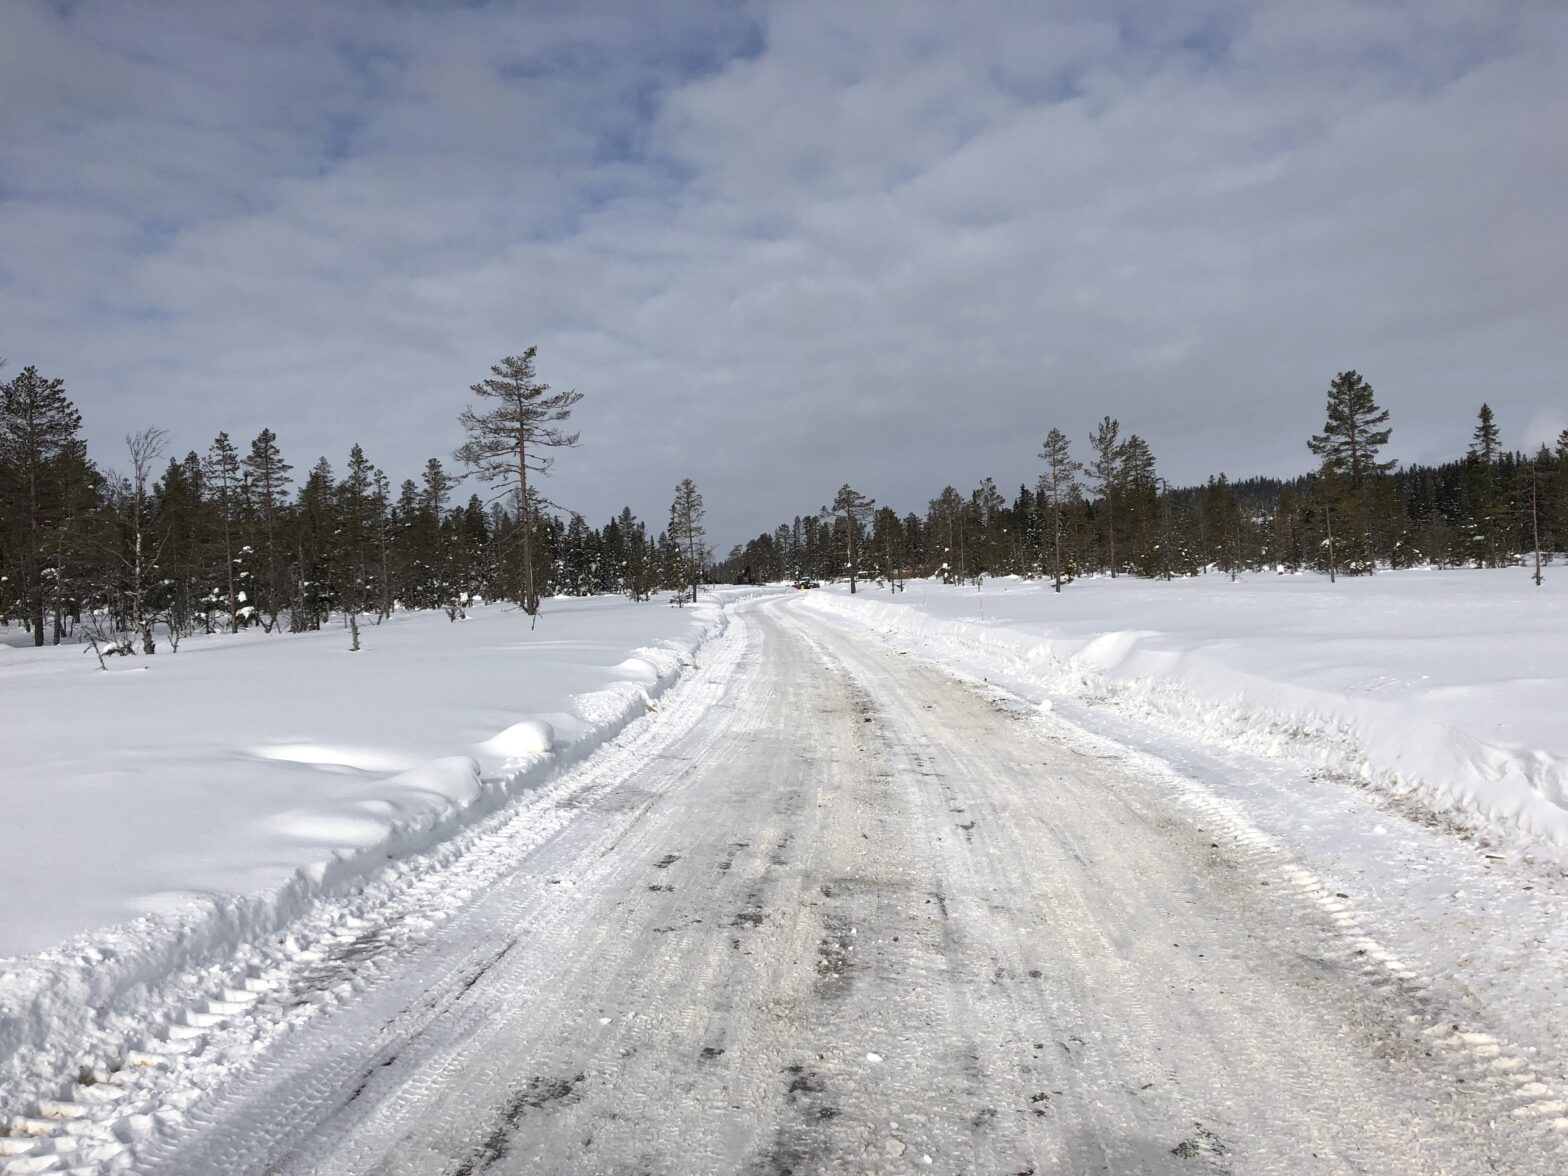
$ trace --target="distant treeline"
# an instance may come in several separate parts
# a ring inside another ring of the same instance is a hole
[[[23,626],[39,645],[85,635],[114,652],[150,653],[189,634],[258,626],[270,632],[315,630],[338,618],[358,637],[359,618],[383,619],[399,608],[443,609],[455,619],[474,598],[513,600],[534,615],[543,595],[690,593],[698,580],[879,578],[884,583],[933,574],[954,581],[1004,574],[1052,578],[1058,587],[1087,574],[1169,577],[1268,570],[1368,574],[1380,567],[1501,567],[1531,561],[1531,573],[1568,545],[1568,430],[1533,455],[1503,451],[1493,411],[1483,404],[1467,454],[1443,465],[1398,467],[1379,458],[1392,430],[1366,382],[1354,371],[1339,374],[1330,388],[1325,432],[1306,440],[1319,469],[1294,479],[1212,477],[1202,486],[1172,487],[1159,477],[1149,444],[1107,416],[1089,437],[1083,462],[1060,429],[1046,434],[1039,479],[1009,499],[988,478],[967,495],[948,485],[920,513],[899,514],[845,484],[831,504],[755,538],[712,568],[704,542],[703,498],[689,478],[678,484],[666,526],[655,532],[628,508],[599,527],[552,504],[539,491],[556,453],[578,442],[560,428],[580,396],[537,382],[532,348],[495,365],[459,418],[467,436],[452,471],[438,456],[397,486],[355,445],[340,472],[323,456],[300,476],[268,428],[242,448],[221,432],[204,451],[170,456],[166,432],[153,427],[127,437],[119,473],[90,456],[63,382],[26,367],[0,386],[0,623]],[[458,493],[469,476],[488,493]]]
[[[1319,462],[1317,471],[1293,479],[1255,478],[1232,482],[1221,473],[1199,486],[1171,486],[1159,477],[1149,445],[1107,416],[1087,440],[1082,463],[1062,431],[1051,429],[1041,450],[1041,476],[1009,498],[988,478],[967,494],[947,485],[921,513],[881,508],[846,485],[833,507],[801,516],[731,551],[715,576],[802,580],[873,576],[885,583],[934,574],[955,581],[1002,574],[1054,578],[1058,585],[1093,574],[1172,578],[1205,573],[1315,570],[1332,576],[1370,574],[1380,567],[1499,567],[1525,563],[1533,577],[1552,552],[1568,550],[1568,429],[1532,455],[1503,451],[1494,413],[1483,404],[1467,454],[1440,465],[1396,467],[1378,456],[1392,434],[1387,412],[1376,405],[1371,387],[1353,370],[1331,384],[1324,432],[1303,441]]]
[[[81,434],[82,420],[62,382],[28,366],[0,386],[0,622],[25,626],[38,645],[84,635],[116,653],[151,653],[190,634],[258,626],[268,631],[307,632],[339,618],[358,635],[359,618],[380,620],[399,608],[444,609],[455,619],[474,598],[516,600],[528,614],[538,612],[540,595],[624,593],[643,600],[660,589],[689,589],[704,562],[701,496],[687,479],[677,487],[669,524],[655,533],[628,508],[597,529],[578,515],[556,509],[539,492],[555,451],[575,445],[577,437],[560,430],[579,394],[553,392],[534,378],[534,349],[502,361],[472,391],[478,400],[459,417],[467,436],[454,469],[432,456],[419,477],[394,485],[356,444],[340,472],[323,456],[302,474],[287,460],[277,434],[265,428],[243,448],[221,432],[204,451],[170,456],[166,431],[151,427],[127,438],[119,473],[90,455]],[[487,494],[458,492],[470,474],[485,485]]]

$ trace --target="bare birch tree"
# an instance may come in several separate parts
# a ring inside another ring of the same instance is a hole
[[[155,618],[148,606],[149,575],[157,560],[162,544],[152,547],[148,529],[148,502],[154,463],[164,450],[169,435],[163,429],[149,427],[125,438],[131,464],[128,504],[131,526],[131,550],[128,556],[129,586],[126,591],[129,618],[132,628],[141,640],[143,654],[152,655],[156,650],[154,631]]]

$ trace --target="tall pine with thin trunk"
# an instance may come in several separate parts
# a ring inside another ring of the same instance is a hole
[[[689,477],[678,484],[672,504],[668,536],[680,551],[691,600],[695,604],[705,538],[703,498]]]
[[[209,449],[204,465],[204,474],[207,486],[213,491],[221,523],[224,555],[224,579],[231,632],[237,629],[239,604],[235,578],[235,560],[233,548],[233,531],[235,508],[235,494],[241,471],[239,455],[226,432],[220,432]]]
[[[850,593],[855,595],[858,575],[858,555],[860,535],[865,522],[870,518],[875,508],[875,501],[845,483],[838,492],[832,505],[821,510],[822,518],[837,520],[843,523],[846,537],[846,567],[849,574]]]
[[[1045,471],[1039,480],[1039,504],[1050,511],[1050,538],[1054,590],[1060,594],[1063,582],[1062,561],[1063,514],[1065,506],[1079,494],[1078,476],[1084,467],[1072,458],[1068,438],[1059,428],[1052,428],[1046,437],[1040,456],[1045,464]]]
[[[1119,422],[1106,415],[1089,439],[1094,456],[1088,466],[1088,472],[1105,502],[1106,516],[1107,561],[1112,579],[1117,573],[1115,505],[1121,488],[1124,451],[1119,438]]]
[[[1369,477],[1390,471],[1396,463],[1378,460],[1379,451],[1390,440],[1389,413],[1376,404],[1372,387],[1353,369],[1338,374],[1328,388],[1327,417],[1323,433],[1315,435],[1308,441],[1308,449],[1321,460],[1323,471],[1347,478],[1352,493],[1359,494]]]
[[[536,347],[529,347],[521,356],[507,356],[491,368],[491,376],[470,387],[485,408],[465,407],[459,418],[468,438],[455,455],[488,483],[499,483],[516,495],[520,549],[517,598],[527,615],[536,616],[540,607],[533,565],[534,501],[528,477],[545,477],[553,464],[552,450],[577,446],[580,435],[560,429],[582,396],[574,390],[554,393],[536,378]]]

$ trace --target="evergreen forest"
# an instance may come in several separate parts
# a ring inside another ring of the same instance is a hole
[[[968,491],[945,485],[918,511],[898,512],[845,483],[831,504],[800,514],[715,559],[706,546],[702,496],[689,477],[679,482],[664,525],[650,524],[627,507],[600,525],[553,504],[544,493],[552,463],[579,440],[563,428],[581,394],[555,392],[537,379],[533,349],[496,363],[459,419],[468,441],[397,484],[356,444],[338,466],[324,457],[298,466],[270,428],[245,441],[220,433],[204,448],[179,454],[159,427],[130,435],[117,455],[90,454],[65,382],[26,366],[0,384],[0,621],[24,629],[38,645],[86,638],[113,652],[151,654],[194,633],[258,627],[268,632],[302,632],[341,622],[354,633],[403,609],[442,609],[455,621],[474,600],[511,600],[533,615],[548,596],[622,593],[643,601],[668,590],[672,601],[693,598],[700,581],[870,581],[895,589],[907,579],[937,575],[953,583],[1009,574],[1049,579],[1058,589],[1088,575],[1173,577],[1312,572],[1339,578],[1391,568],[1522,567],[1539,582],[1554,553],[1568,549],[1568,430],[1532,454],[1507,451],[1491,407],[1481,405],[1467,451],[1442,464],[1398,466],[1382,457],[1394,426],[1359,373],[1342,371],[1329,385],[1323,433],[1302,440],[1307,471],[1292,478],[1208,478],[1202,485],[1171,485],[1161,477],[1150,444],[1109,416],[1081,440],[1051,428],[1043,437],[1036,480],[1006,494],[988,477]]]

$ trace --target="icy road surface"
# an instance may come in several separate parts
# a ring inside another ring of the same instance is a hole
[[[143,1045],[132,1066],[39,1123],[38,1150],[14,1134],[8,1171],[73,1167],[185,1173],[1066,1173],[1559,1173],[1566,1170],[1563,1091],[1548,1062],[1507,1044],[1360,930],[1334,894],[1252,831],[1174,802],[1010,704],[784,600],[742,603],[692,680],[556,791],[477,830],[467,853],[411,884],[368,889],[352,916],[322,920]]]

